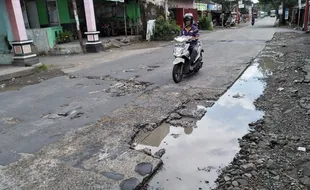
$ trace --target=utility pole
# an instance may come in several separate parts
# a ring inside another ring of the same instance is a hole
[[[284,10],[283,1],[281,1],[281,10],[280,21],[279,19],[280,24],[285,24]]]
[[[126,39],[127,37],[127,21],[126,8],[126,4],[124,1],[124,12],[123,10],[124,14],[123,12],[124,16],[124,21],[125,33]]]
[[[298,28],[297,26],[298,30],[300,26],[300,21],[301,7],[301,0],[298,0]]]
[[[168,4],[168,0],[165,0],[164,4],[165,14],[165,18],[167,22],[169,14]]]
[[[77,9],[76,0],[72,0],[73,9],[74,13],[74,16],[75,18],[77,31],[80,45],[83,53],[85,53],[84,45],[83,44],[82,35],[81,33],[79,20],[78,13]]]
[[[307,32],[308,30],[308,24],[309,10],[309,0],[306,0],[305,14],[304,17],[304,31]]]

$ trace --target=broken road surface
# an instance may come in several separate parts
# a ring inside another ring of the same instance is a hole
[[[142,131],[153,130],[168,118],[170,114],[177,111],[187,105],[202,105],[207,107],[213,105],[205,102],[214,102],[225,92],[249,65],[251,61],[265,46],[265,42],[271,39],[276,29],[267,27],[273,25],[275,20],[268,18],[258,22],[256,27],[247,27],[239,29],[224,30],[202,35],[201,39],[205,48],[203,69],[196,75],[186,78],[179,84],[174,84],[171,77],[172,63],[173,58],[172,54],[173,46],[169,46],[99,64],[91,65],[86,68],[67,71],[67,75],[56,77],[31,86],[27,86],[17,91],[9,91],[0,93],[0,102],[1,106],[0,115],[0,189],[41,189],[45,188],[78,189],[90,187],[105,189],[134,189],[146,182],[162,163],[161,159],[132,149],[131,145],[135,140],[135,136]]]

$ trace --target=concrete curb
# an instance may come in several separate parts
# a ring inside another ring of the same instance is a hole
[[[129,45],[136,42],[143,41],[142,36],[138,36],[117,37],[112,39],[107,39],[101,40],[102,43],[104,47],[104,50],[112,49],[114,48],[118,48]],[[82,52],[82,50],[79,44],[77,43],[75,44],[69,43],[65,44],[56,44],[50,51],[50,55],[56,55],[54,56],[63,55],[68,55],[81,54]],[[124,43],[124,41],[125,40],[129,43]]]
[[[43,64],[39,63],[30,67],[24,67],[22,68],[16,67],[16,70],[12,69],[12,71],[8,71],[8,73],[2,74],[0,74],[0,82],[7,80],[9,80],[13,78],[24,77],[22,76],[30,75],[36,72],[36,68],[41,65]]]

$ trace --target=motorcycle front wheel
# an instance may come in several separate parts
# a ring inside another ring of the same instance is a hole
[[[182,68],[182,64],[177,64],[175,65],[174,65],[172,73],[172,76],[175,83],[177,83],[181,82],[181,81],[183,77]]]

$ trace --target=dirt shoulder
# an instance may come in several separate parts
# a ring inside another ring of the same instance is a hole
[[[218,189],[257,189],[261,190],[266,189],[292,190],[301,189],[310,189],[310,139],[309,135],[310,131],[309,125],[310,121],[310,85],[309,81],[310,69],[310,61],[309,57],[310,43],[310,36],[305,34],[289,33],[277,33],[272,40],[267,45],[260,56],[263,56],[264,52],[268,52],[274,55],[270,57],[279,66],[272,70],[272,74],[266,80],[267,85],[263,95],[255,102],[257,109],[261,110],[265,112],[264,118],[254,123],[250,124],[250,132],[239,140],[241,149],[232,162],[222,173],[218,179]]]

